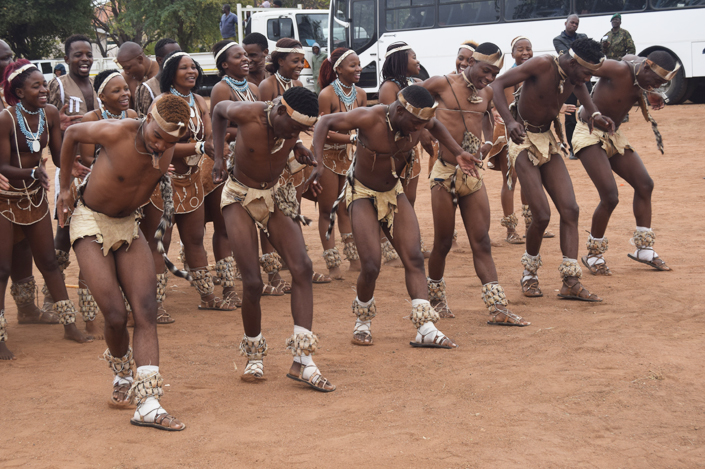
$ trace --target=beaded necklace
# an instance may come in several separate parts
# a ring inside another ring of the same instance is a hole
[[[44,130],[45,119],[45,112],[43,108],[39,108],[36,112],[28,111],[21,102],[16,105],[15,110],[19,126],[21,131],[26,138],[27,144],[31,153],[39,152],[41,151],[40,138]],[[24,115],[23,112],[32,115],[39,115],[39,120],[37,132],[34,135],[29,129],[29,124]]]
[[[113,114],[105,107],[102,108],[102,112],[101,114],[103,119],[124,119],[127,115],[126,111],[122,111],[121,114]]]
[[[171,93],[182,98],[189,98],[190,116],[195,118],[195,114],[196,114],[194,109],[195,105],[195,100],[192,92],[191,92],[187,95],[182,94],[172,86],[170,90]]]
[[[255,99],[250,89],[249,84],[245,78],[239,82],[232,78],[226,75],[222,80],[226,82],[236,94],[239,97],[240,101],[250,101],[254,103]]]
[[[291,78],[287,78],[283,76],[278,72],[280,71],[276,71],[275,76],[276,79],[282,87],[284,91],[285,91],[292,87],[293,83]]]
[[[356,101],[357,93],[356,88],[353,84],[349,87],[345,85],[337,78],[333,83],[333,88],[335,93],[338,97],[344,106],[346,111],[352,110],[354,105]],[[343,88],[351,89],[350,93],[346,94]]]
[[[191,118],[196,117],[196,123],[194,124],[192,119],[189,119],[188,126],[191,133],[192,138],[200,141],[198,138],[198,134],[201,132],[202,124],[200,113],[195,111],[195,101],[192,91],[187,95],[182,94],[172,86],[170,90],[171,93],[182,98],[189,98],[190,114]]]

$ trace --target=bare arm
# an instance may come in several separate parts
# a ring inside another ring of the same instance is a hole
[[[384,104],[391,105],[397,98],[397,94],[400,90],[399,86],[394,83],[390,81],[385,81],[381,86],[379,92],[379,103]]]
[[[61,129],[59,112],[53,105],[46,105],[45,112],[48,124],[49,134],[49,149],[52,156],[52,160],[55,166],[58,168],[60,164],[61,142]]]
[[[608,117],[601,115],[592,100],[585,84],[585,83],[575,86],[575,87],[573,92],[587,112],[591,117],[588,122],[590,133],[592,132],[594,123],[597,123],[600,128],[606,129],[609,131],[610,135],[614,133],[615,123]]]
[[[455,156],[463,172],[477,178],[480,178],[475,165],[481,164],[481,160],[477,159],[474,155],[464,151],[460,146],[453,138],[447,130],[445,126],[436,119],[432,118],[426,128],[437,140]]]
[[[90,167],[93,162],[95,154],[95,145],[82,143],[79,146],[81,163],[85,163],[84,166]],[[82,122],[94,122],[98,120],[95,112],[90,112],[83,116]]]
[[[263,103],[237,102],[227,100],[219,102],[212,110],[212,137],[214,141],[225,141],[228,123],[232,122],[238,125],[242,125],[248,120],[259,114],[263,108]],[[213,181],[217,184],[225,180],[227,172],[224,155],[224,146],[216,145],[214,148],[214,154]]]
[[[13,121],[8,111],[0,113],[0,129],[2,129],[0,136],[0,173],[9,179],[24,180],[31,181],[30,176],[33,168],[20,168],[11,164],[11,159],[12,151],[11,140],[13,137],[13,132],[17,130],[14,128]]]
[[[210,114],[212,118],[214,108],[219,102],[224,101],[230,101],[231,97],[228,85],[221,81],[215,85],[211,93],[210,100]],[[233,127],[228,125],[226,133],[227,133],[234,137],[237,135],[237,127]]]
[[[269,77],[263,80],[260,84],[258,89],[259,91],[259,96],[261,101],[269,101],[273,100],[276,96],[276,87],[274,83],[275,78]]]

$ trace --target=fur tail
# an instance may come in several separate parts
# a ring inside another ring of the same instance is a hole
[[[158,226],[155,233],[154,237],[157,242],[157,248],[159,253],[163,256],[166,266],[173,275],[192,281],[192,277],[188,271],[178,269],[169,259],[165,250],[163,243],[163,238],[167,229],[172,226],[172,221],[174,214],[173,189],[170,178],[167,174],[164,174],[159,181],[159,187],[163,203],[164,210]]]

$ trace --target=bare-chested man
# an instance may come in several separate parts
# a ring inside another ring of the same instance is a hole
[[[600,194],[600,201],[593,215],[591,230],[587,243],[588,254],[581,260],[593,275],[612,275],[603,255],[608,249],[608,240],[604,236],[610,217],[618,202],[618,189],[612,171],[618,174],[634,188],[633,210],[637,225],[632,239],[637,251],[633,254],[627,254],[630,258],[661,271],[671,270],[653,249],[655,235],[651,228],[652,207],[651,202],[653,183],[640,157],[618,128],[611,136],[608,128],[595,128],[591,134],[587,123],[590,117],[587,110],[581,109],[573,138],[573,148]],[[652,91],[671,80],[679,68],[673,56],[663,51],[653,51],[647,58],[627,55],[620,61],[608,60],[593,74],[600,78],[592,94],[593,102],[602,113],[616,123],[622,123],[633,105],[639,104],[648,122],[654,122],[649,114],[644,96],[646,94],[654,109],[660,109],[665,105],[661,95]],[[655,130],[659,151],[664,152],[660,134]]]
[[[466,172],[474,177],[479,177],[475,165],[481,161],[462,150],[443,125],[433,118],[437,105],[429,92],[418,85],[410,85],[401,90],[391,105],[382,105],[323,116],[315,129],[313,143],[316,160],[322,161],[324,143],[329,131],[345,132],[358,128],[358,146],[345,186],[332,211],[333,215],[340,201],[345,197],[361,262],[361,270],[357,283],[357,296],[352,305],[352,311],[358,318],[354,327],[352,343],[358,345],[372,345],[371,321],[376,315],[374,291],[381,264],[380,226],[398,253],[405,269],[406,285],[412,300],[411,320],[418,331],[411,345],[415,347],[455,348],[456,344],[435,327],[440,314],[429,304],[423,256],[421,252],[419,226],[415,213],[402,188],[401,175],[405,172],[407,182],[413,167],[412,151],[419,141],[422,131],[427,128],[456,159]],[[322,191],[319,179],[322,170],[319,166],[311,176],[312,189],[316,195]]]
[[[264,379],[263,358],[267,353],[267,344],[261,332],[261,314],[260,301],[263,289],[258,257],[257,232],[263,229],[274,247],[288,265],[292,275],[291,309],[294,322],[294,333],[287,343],[295,358],[287,377],[307,384],[317,391],[330,392],[336,389],[319,371],[311,357],[318,347],[318,337],[311,331],[313,318],[312,263],[306,252],[303,236],[295,221],[301,219],[295,188],[291,184],[281,185],[277,182],[293,149],[299,163],[316,165],[311,154],[298,139],[299,133],[310,129],[316,122],[319,109],[316,94],[302,87],[291,87],[274,103],[221,101],[213,110],[213,137],[216,142],[224,142],[228,122],[238,125],[238,136],[234,150],[234,165],[222,193],[221,206],[227,229],[228,239],[241,273],[243,285],[242,316],[245,334],[240,345],[240,352],[249,359],[242,378],[246,381],[259,381]],[[214,183],[218,184],[227,177],[222,145],[215,145]]]
[[[173,52],[181,50],[180,45],[174,40],[170,38],[164,38],[157,41],[154,49],[155,59],[159,67],[159,72],[153,77],[145,81],[138,86],[134,93],[134,108],[139,117],[143,117],[148,113],[150,105],[159,94],[161,94],[160,83],[161,74],[163,70],[163,64],[166,57]]]
[[[584,288],[580,281],[582,273],[577,261],[578,249],[578,219],[579,211],[569,174],[559,153],[561,149],[550,129],[551,123],[555,121],[566,98],[573,92],[583,104],[591,117],[589,121],[599,123],[605,128],[613,127],[613,121],[600,115],[591,100],[585,84],[601,65],[604,58],[599,43],[587,38],[575,40],[570,51],[558,57],[546,56],[535,57],[498,77],[492,85],[496,107],[504,121],[510,138],[508,157],[515,168],[534,218],[527,232],[526,251],[520,262],[525,266],[521,282],[524,295],[528,297],[544,296],[539,287],[537,272],[542,263],[539,252],[544,232],[550,219],[550,210],[544,188],[552,199],[560,215],[560,245],[563,257],[559,270],[563,283],[558,297],[594,302],[602,300]],[[510,110],[503,89],[523,82],[521,93]],[[558,134],[563,141],[561,130]]]
[[[108,347],[103,356],[114,372],[113,391],[109,404],[118,408],[129,408],[135,400],[137,407],[131,423],[171,431],[183,430],[185,425],[167,413],[158,402],[163,393],[161,376],[159,372],[159,353],[157,333],[156,274],[149,247],[139,228],[137,210],[148,201],[158,181],[165,196],[165,211],[169,212],[171,188],[166,174],[174,152],[173,147],[185,133],[190,116],[188,103],[175,96],[165,95],[152,109],[145,119],[103,120],[71,126],[65,134],[61,154],[62,165],[70,168],[74,157],[73,149],[77,143],[101,145],[102,150],[86,180],[71,218],[70,237],[80,268],[105,320],[105,336]],[[70,172],[62,172],[58,210],[61,224],[65,223],[72,200]],[[123,292],[132,307],[134,319],[134,358],[127,327],[127,311],[123,298]],[[162,221],[167,225],[171,216]]]
[[[448,307],[444,277],[445,260],[451,248],[455,223],[455,208],[459,206],[473,253],[475,272],[483,283],[482,296],[490,314],[489,325],[525,326],[530,324],[507,309],[507,301],[503,288],[498,283],[498,278],[491,252],[491,244],[488,232],[490,223],[490,208],[486,190],[481,177],[477,178],[463,173],[453,155],[445,146],[441,146],[438,158],[433,167],[430,178],[435,240],[428,267],[428,290],[431,303],[441,317],[450,318],[455,317]],[[440,104],[436,118],[446,127],[456,143],[469,153],[478,155],[479,159],[491,149],[492,144],[488,142],[483,145],[480,137],[484,133],[486,141],[490,140],[493,132],[489,119],[485,118],[490,111],[493,95],[492,89],[488,85],[493,82],[503,66],[503,53],[499,47],[491,43],[483,43],[478,46],[468,61],[468,66],[458,74],[430,78],[422,84]]]
[[[130,108],[137,110],[135,97],[137,88],[150,79],[156,76],[160,70],[160,66],[158,62],[149,58],[144,52],[141,46],[134,42],[128,41],[120,46],[116,59],[123,69],[123,76],[127,82],[130,92]]]

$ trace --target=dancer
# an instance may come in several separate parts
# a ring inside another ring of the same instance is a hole
[[[318,117],[318,102],[316,94],[302,87],[292,87],[273,103],[259,103],[222,101],[213,109],[214,141],[224,140],[228,122],[236,124],[240,130],[235,146],[234,163],[223,191],[221,204],[231,246],[242,275],[243,285],[242,317],[245,334],[240,345],[240,351],[248,360],[242,379],[246,381],[259,381],[264,379],[263,359],[267,352],[267,344],[261,332],[261,314],[260,301],[263,287],[257,255],[257,230],[264,230],[291,270],[293,283],[291,301],[292,314],[294,321],[294,335],[286,341],[295,358],[287,377],[306,383],[316,390],[326,392],[334,391],[335,387],[320,373],[312,358],[318,346],[318,337],[311,331],[313,318],[312,263],[306,252],[303,236],[295,221],[302,220],[292,184],[281,185],[279,177],[293,149],[300,164],[316,164],[311,154],[298,139],[299,132],[311,130]],[[213,177],[216,184],[227,178],[227,168],[222,147],[217,144]]]
[[[75,325],[76,309],[68,296],[53,248],[51,220],[47,198],[49,187],[49,177],[45,168],[46,159],[41,157],[43,149],[48,146],[54,160],[58,160],[61,141],[60,118],[56,107],[47,104],[48,89],[43,74],[27,60],[21,59],[6,67],[3,85],[5,98],[9,106],[0,113],[0,173],[7,179],[6,188],[0,192],[0,265],[0,360],[10,360],[16,358],[6,345],[7,336],[4,309],[5,293],[12,263],[14,242],[26,237],[29,241],[36,264],[44,278],[49,292],[55,300],[52,309],[64,327],[64,338],[81,343],[93,341],[93,336],[82,334]]]
[[[345,176],[350,166],[357,136],[354,132],[339,133],[330,131],[324,146],[321,163],[324,169],[319,180],[323,190],[317,197],[319,212],[318,228],[324,250],[323,255],[331,278],[344,279],[340,269],[341,259],[340,254],[336,246],[334,232],[327,240],[326,235],[330,223],[332,206],[345,183]],[[366,92],[355,84],[360,81],[361,67],[359,57],[350,48],[336,48],[328,59],[323,62],[319,78],[321,92],[319,96],[320,115],[347,112],[358,107],[365,107],[367,103]],[[344,244],[344,254],[350,265],[349,270],[360,271],[360,262],[351,227],[350,220],[345,203],[341,202],[336,213],[341,237]]]
[[[600,201],[593,215],[591,229],[587,243],[588,254],[582,257],[582,262],[593,275],[612,275],[603,256],[608,247],[608,240],[604,236],[610,217],[618,202],[618,190],[612,171],[629,183],[634,190],[633,210],[637,226],[632,239],[637,251],[627,257],[662,271],[671,270],[653,249],[655,235],[651,227],[652,210],[651,197],[654,184],[638,154],[618,127],[634,104],[639,105],[646,120],[652,124],[659,150],[663,153],[663,144],[655,122],[648,112],[645,94],[656,111],[665,106],[662,96],[653,90],[671,81],[680,67],[671,54],[664,51],[654,51],[645,58],[631,55],[625,56],[621,61],[607,60],[593,75],[600,77],[592,96],[593,101],[600,111],[618,125],[616,131],[610,135],[610,128],[596,123],[597,128],[589,129],[590,117],[585,108],[581,108],[573,139],[574,150],[598,190]]]
[[[476,273],[482,282],[482,297],[489,311],[490,316],[489,325],[525,326],[530,324],[508,310],[504,289],[499,285],[496,269],[491,252],[491,244],[489,236],[490,210],[486,189],[482,181],[482,173],[478,169],[479,177],[473,177],[463,173],[453,156],[446,147],[442,146],[430,177],[435,239],[428,267],[428,291],[431,304],[442,318],[455,318],[448,305],[444,277],[445,261],[451,247],[455,222],[455,209],[459,207],[473,254],[473,262]],[[453,138],[468,153],[477,154],[479,159],[491,149],[491,143],[481,144],[481,133],[487,137],[492,134],[492,128],[486,116],[490,114],[493,92],[488,85],[493,82],[503,65],[504,60],[502,50],[493,43],[483,43],[476,47],[467,67],[460,74],[430,78],[422,84],[439,104],[437,120],[446,127]]]
[[[427,300],[427,286],[423,256],[420,250],[420,234],[416,216],[402,188],[401,174],[411,174],[415,157],[413,150],[418,143],[421,133],[425,128],[444,145],[468,174],[478,177],[475,165],[481,161],[462,150],[443,125],[433,118],[437,105],[428,91],[418,85],[410,85],[399,92],[397,100],[389,106],[382,105],[323,116],[315,129],[313,142],[316,160],[321,162],[324,143],[329,131],[345,132],[358,128],[358,147],[343,190],[334,207],[344,198],[351,218],[353,232],[361,260],[362,269],[357,282],[357,296],[352,305],[352,310],[357,316],[351,343],[358,345],[372,345],[371,321],[376,315],[374,291],[380,268],[381,247],[378,241],[378,233],[381,228],[399,254],[404,266],[407,289],[412,299],[412,310],[410,318],[417,330],[416,339],[410,344],[415,347],[455,348],[456,344],[434,326],[440,317]],[[312,190],[318,195],[323,190],[320,182],[321,168],[317,166],[311,177]]]
[[[130,41],[125,41],[119,48],[117,55],[116,60],[123,69],[123,76],[129,86],[130,96],[130,108],[137,110],[136,94],[136,90],[140,87],[147,81],[157,76],[160,70],[160,66],[158,62],[149,58],[144,52],[141,46],[134,42]]]
[[[70,167],[74,158],[73,149],[76,144],[100,145],[101,152],[81,190],[71,218],[70,237],[80,268],[84,272],[86,281],[105,319],[105,337],[108,348],[102,355],[114,373],[113,391],[108,404],[116,408],[136,408],[131,423],[138,426],[147,426],[169,431],[182,431],[186,426],[168,413],[159,403],[163,393],[163,380],[159,372],[159,350],[157,334],[156,273],[145,236],[139,226],[138,210],[149,198],[158,182],[164,197],[165,212],[160,233],[172,222],[173,202],[170,181],[166,173],[172,160],[175,144],[188,132],[189,106],[177,96],[166,95],[157,101],[145,119],[105,119],[69,127],[64,136],[60,159],[65,167]],[[74,199],[71,193],[71,175],[65,171],[61,176],[58,210],[61,226],[65,222]],[[135,323],[133,340],[134,354],[127,328],[127,311],[123,298],[123,293],[132,307]]]
[[[205,99],[192,91],[199,88],[203,78],[201,67],[185,52],[177,51],[168,55],[165,59],[160,82],[161,93],[154,102],[167,95],[177,96],[189,104],[191,118],[188,124],[188,130],[174,148],[173,164],[175,169],[171,179],[174,195],[175,220],[184,248],[186,263],[193,278],[192,284],[201,295],[200,310],[233,310],[237,307],[229,301],[215,296],[213,279],[208,269],[207,255],[203,245],[205,227],[204,190],[199,166],[203,157],[213,157],[213,148],[211,134],[211,120]],[[142,226],[148,240],[158,274],[158,324],[169,324],[175,321],[164,308],[168,271],[158,245],[153,235],[158,228],[164,209],[164,203],[160,191],[156,190],[145,207]],[[168,253],[171,227],[164,233],[165,247]]]
[[[542,296],[537,273],[542,263],[539,253],[543,235],[550,219],[550,210],[544,188],[551,197],[560,215],[560,244],[563,260],[559,267],[563,285],[558,296],[562,298],[595,302],[602,300],[584,288],[580,281],[582,273],[577,261],[578,245],[578,208],[569,174],[558,151],[566,149],[558,116],[562,104],[571,93],[575,93],[591,115],[591,122],[599,122],[605,128],[613,128],[613,122],[608,118],[601,116],[593,104],[585,86],[594,71],[599,69],[604,59],[599,43],[589,39],[577,39],[570,50],[559,57],[551,56],[536,57],[498,77],[492,85],[495,105],[504,121],[511,141],[508,150],[511,166],[515,168],[534,218],[527,233],[526,251],[521,261],[524,266],[521,282],[524,295],[530,297]],[[522,83],[521,93],[517,95],[511,113],[503,89]],[[561,143],[560,147],[550,129],[551,122],[555,124]]]
[[[159,66],[159,70],[157,74],[137,87],[134,97],[134,108],[140,117],[144,117],[148,113],[150,105],[154,100],[156,96],[160,94],[160,87],[159,82],[163,68],[163,62],[165,57],[173,52],[181,50],[179,44],[174,40],[170,38],[159,39],[154,48],[156,62]]]
[[[266,64],[266,59],[269,54],[268,41],[266,37],[260,33],[255,32],[247,35],[242,41],[242,45],[247,53],[250,64],[250,68],[248,74],[248,82],[252,83],[258,87],[262,81],[270,75],[265,68]]]

